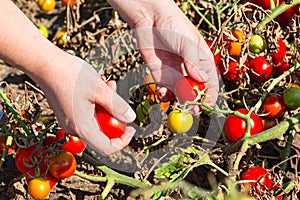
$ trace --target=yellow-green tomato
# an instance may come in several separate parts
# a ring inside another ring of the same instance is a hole
[[[170,130],[174,133],[184,133],[190,130],[192,126],[193,122],[193,118],[191,114],[189,113],[183,112],[179,110],[173,110],[168,116],[167,121],[167,125]]]
[[[46,38],[48,38],[48,31],[46,27],[42,25],[39,25],[38,28],[42,35]]]
[[[258,35],[252,35],[251,39],[249,43],[249,48],[250,52],[257,54],[258,54],[264,51],[266,48],[267,47],[265,39],[262,36]]]

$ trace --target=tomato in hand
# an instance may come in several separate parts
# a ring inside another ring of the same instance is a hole
[[[109,139],[118,138],[124,134],[126,127],[127,124],[115,118],[105,109],[101,106],[97,104],[95,109],[96,111],[96,118],[98,122],[99,126],[101,130]]]
[[[56,134],[56,141],[64,140],[65,137],[67,140],[62,147],[62,150],[67,151],[73,154],[74,155],[82,153],[85,149],[86,147],[86,143],[80,139],[81,138],[75,136],[69,135],[66,138],[66,133],[61,128]]]
[[[50,185],[48,180],[42,177],[38,177],[31,180],[28,185],[28,192],[30,195],[32,197],[37,200],[39,200],[46,199],[49,195],[51,190]]]
[[[56,3],[56,0],[38,0],[38,5],[43,12],[48,12],[52,11],[55,7]]]
[[[277,42],[277,48],[271,55],[273,64],[275,65],[279,65],[284,60],[286,53],[287,49],[285,44],[282,39],[279,39]]]
[[[230,142],[236,142],[241,139],[242,139],[246,131],[247,127],[247,125],[246,120],[234,114],[230,114],[225,121],[224,127],[224,131],[227,138]],[[257,115],[251,112],[250,117],[250,135],[254,135],[262,131],[263,130],[263,126],[261,118]],[[237,109],[236,111],[243,114],[247,114],[248,110],[241,108],[242,109]]]
[[[187,101],[194,101],[196,98],[198,94],[198,90],[201,91],[205,89],[205,84],[202,82],[198,82],[188,77],[182,77],[176,84],[174,90],[175,95],[178,99],[180,103],[184,103]]]
[[[36,166],[39,163],[33,163],[32,160],[34,160],[38,162],[40,162],[42,158],[41,152],[43,153],[45,158],[47,155],[46,151],[45,153],[43,147],[40,147],[40,152],[38,151],[37,150],[38,145],[33,145],[32,147],[26,148],[19,148],[16,153],[15,158],[15,164],[17,168],[20,172],[24,174],[32,168]]]
[[[266,188],[269,190],[271,190],[273,183],[271,176],[267,173],[267,170],[259,166],[252,166],[244,171],[241,176],[241,180],[249,181],[253,181],[252,182],[246,183],[243,184],[245,189],[248,193],[249,195],[253,193],[251,191],[255,190],[254,191],[258,194],[263,194],[263,192],[265,189]]]
[[[288,108],[293,110],[299,108],[300,106],[300,89],[296,87],[292,87],[288,88],[284,93],[283,96],[283,100],[285,104]]]
[[[250,75],[253,79],[258,81],[265,80],[272,74],[273,70],[273,65],[270,65],[268,61],[266,60],[264,56],[258,56],[250,61],[249,65],[250,71]]]
[[[275,119],[283,115],[283,114],[285,110],[285,104],[281,95],[277,94],[269,94],[265,99],[261,107],[262,112],[265,113],[267,118]]]
[[[174,133],[184,133],[190,130],[193,124],[193,118],[191,114],[189,113],[183,112],[179,110],[173,110],[168,116],[167,121],[167,125],[170,130]]]
[[[252,35],[251,39],[249,43],[249,51],[255,54],[258,54],[262,52],[266,49],[267,46],[266,45],[265,39],[259,35]]]
[[[61,1],[64,6],[68,6],[72,8],[74,6],[75,2],[75,0],[61,0]]]
[[[76,167],[76,160],[74,156],[74,155],[69,152],[63,151],[60,152],[60,153],[49,159],[49,172],[56,178],[61,178],[61,179],[70,177],[71,176],[75,173]]]
[[[230,81],[238,82],[239,81],[244,77],[245,73],[245,68],[239,66],[238,62],[233,61],[229,61],[227,69],[223,63],[220,67],[220,71],[223,77],[226,79]]]

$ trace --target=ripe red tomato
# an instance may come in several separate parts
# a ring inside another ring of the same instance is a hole
[[[55,7],[56,3],[56,0],[38,0],[38,5],[43,12],[48,12],[52,11]]]
[[[224,125],[224,131],[227,138],[230,142],[236,142],[241,139],[242,139],[246,131],[247,126],[246,121],[246,120],[237,116],[233,114],[230,114],[227,118]],[[251,112],[250,117],[250,135],[254,135],[262,131],[263,129],[263,124],[261,118],[257,115]],[[241,108],[242,109],[237,109],[236,111],[243,114],[247,114],[248,110]]]
[[[197,90],[201,91],[205,89],[205,84],[202,82],[198,82],[188,77],[183,77],[177,82],[174,89],[174,93],[175,95],[178,99],[180,103],[183,103],[187,101],[194,101],[198,94]]]
[[[252,166],[243,172],[241,176],[241,180],[244,180],[251,181],[253,182],[245,183],[243,184],[245,188],[249,195],[251,194],[253,190],[258,194],[263,194],[264,189],[266,188],[269,190],[271,190],[273,183],[271,176],[267,173],[267,170],[259,166]]]
[[[283,100],[285,104],[288,108],[293,110],[299,108],[300,106],[300,89],[296,87],[292,87],[288,88],[284,93],[283,96]]]
[[[261,107],[263,113],[267,114],[266,117],[268,118],[275,119],[283,115],[283,114],[285,110],[285,105],[282,96],[278,94],[269,94],[265,99]]]
[[[270,65],[268,61],[266,60],[264,56],[257,56],[257,57],[251,60],[249,64],[250,71],[250,75],[253,79],[258,81],[265,80],[272,74],[273,70],[273,65]]]
[[[0,136],[0,154],[3,154],[6,148],[7,136]],[[8,155],[12,154],[15,150],[16,144],[15,139],[12,139],[12,142],[10,146],[8,147],[7,154]]]
[[[100,128],[105,135],[110,139],[117,138],[124,134],[126,127],[126,123],[123,122],[115,118],[106,110],[101,106],[97,104],[95,109],[96,111],[96,118],[98,122]]]
[[[63,5],[66,6],[68,6],[72,8],[74,6],[75,0],[61,0]]]
[[[50,185],[48,180],[42,177],[38,177],[40,178],[35,178],[30,181],[28,185],[28,192],[32,198],[40,200],[42,199],[46,199],[49,195],[51,190]]]
[[[60,153],[49,159],[49,172],[56,178],[61,178],[61,179],[70,177],[71,176],[75,173],[76,167],[76,160],[74,156],[74,155],[69,152],[63,151],[60,152]]]
[[[228,80],[231,81],[237,82],[241,80],[242,80],[243,76],[244,78],[245,72],[245,68],[239,66],[238,62],[233,61],[229,61],[228,67],[227,70],[223,63],[222,65],[221,63],[220,67],[220,71],[223,77]]]
[[[290,69],[290,65],[288,63],[284,62],[283,62],[278,65],[277,66],[275,69],[275,74],[274,72],[275,77],[278,77],[279,76],[289,69]]]
[[[167,121],[167,125],[170,130],[174,133],[185,133],[190,130],[193,124],[193,118],[191,114],[190,113],[182,112],[179,110],[173,110],[168,116]]]
[[[82,153],[85,149],[86,147],[86,143],[79,138],[75,136],[70,135],[68,136],[66,137],[66,135],[66,133],[61,128],[56,134],[56,139],[54,140],[58,141],[63,140],[65,138],[65,136],[67,141],[65,143],[62,147],[62,150],[67,151],[73,154],[74,155]]]
[[[45,152],[43,147],[40,147],[40,151],[42,152],[38,152],[37,149],[38,145],[33,145],[32,147],[28,148],[19,148],[16,153],[15,158],[15,164],[17,168],[20,172],[24,174],[32,168],[36,166],[39,163],[33,163],[32,160],[39,162],[41,161],[42,157],[41,153],[45,154],[44,155],[44,157],[47,157],[47,153]]]
[[[277,48],[271,55],[273,64],[275,65],[279,65],[284,60],[286,53],[287,49],[285,44],[282,39],[279,39],[277,42]]]

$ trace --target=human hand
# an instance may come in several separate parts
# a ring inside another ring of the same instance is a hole
[[[60,70],[52,74],[40,83],[49,103],[53,110],[61,126],[67,133],[78,136],[86,142],[94,150],[104,155],[109,155],[124,148],[124,147],[128,145],[135,131],[133,127],[127,127],[125,132],[120,138],[110,139],[100,130],[95,116],[95,103],[100,105],[113,114],[113,116],[122,121],[127,123],[132,122],[135,118],[135,114],[123,98],[121,98],[116,92],[116,83],[112,81],[105,82],[89,64],[80,59],[73,56],[65,56],[64,58],[68,64],[60,66]]]
[[[183,76],[187,75],[200,82],[204,82],[207,88],[208,100],[207,104],[214,105],[218,97],[219,83],[214,61],[213,56],[208,46],[203,38],[194,26],[172,0],[158,1],[159,0],[147,1],[140,1],[134,0],[126,1],[126,5],[119,0],[110,0],[109,2],[119,11],[121,16],[128,22],[133,29],[138,41],[138,47],[140,52],[148,66],[156,82],[161,85],[166,86],[172,91],[177,81]],[[167,93],[165,87],[159,90],[160,97],[163,98]]]

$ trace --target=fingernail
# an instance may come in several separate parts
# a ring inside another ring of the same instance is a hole
[[[131,122],[135,120],[136,116],[135,112],[130,108],[129,108],[124,115],[124,119],[125,117],[126,121]]]

